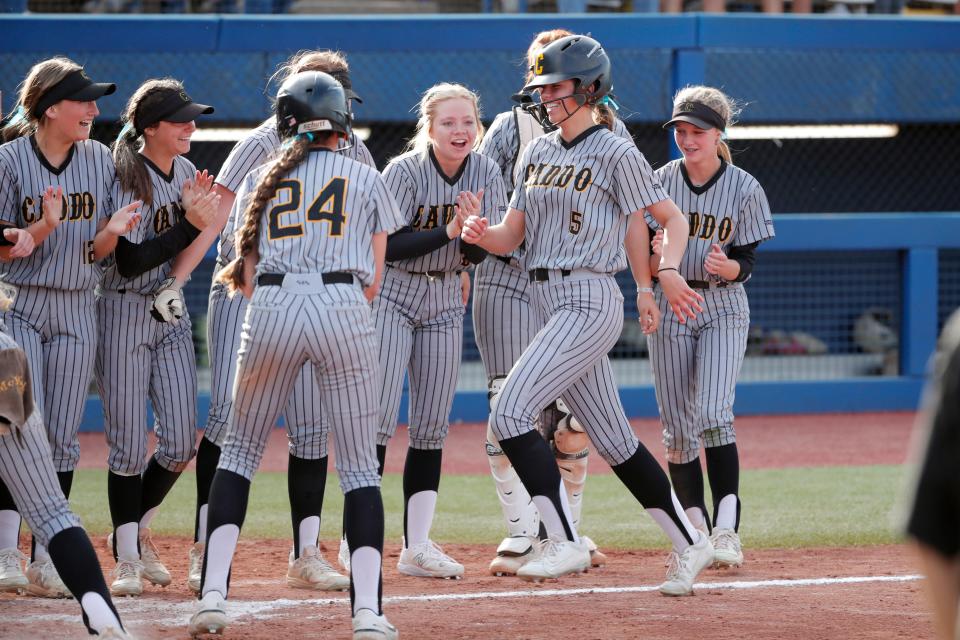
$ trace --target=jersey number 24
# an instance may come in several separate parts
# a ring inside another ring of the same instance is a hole
[[[325,221],[329,223],[328,235],[332,237],[341,237],[346,216],[343,211],[347,187],[347,178],[337,176],[330,179],[320,191],[307,210],[306,222],[318,222]],[[303,196],[302,183],[296,179],[285,179],[277,184],[274,200],[281,199],[282,192],[289,191],[289,198],[283,198],[284,202],[275,205],[268,211],[268,238],[272,241],[304,235],[304,226],[300,223],[282,225],[281,218],[300,209]]]

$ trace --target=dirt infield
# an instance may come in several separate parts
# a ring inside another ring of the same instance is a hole
[[[711,640],[767,638],[802,640],[845,638],[932,638],[932,628],[912,556],[905,546],[749,550],[744,568],[724,572],[709,570],[701,574],[694,598],[664,598],[655,590],[665,573],[663,552],[611,551],[608,565],[584,575],[536,585],[486,574],[494,546],[449,545],[445,548],[466,566],[466,577],[461,582],[404,577],[395,570],[399,546],[387,543],[384,561],[385,610],[406,640],[464,638],[532,640],[642,638],[652,639],[707,638]],[[914,417],[908,413],[738,418],[741,456],[745,468],[846,465],[899,464],[904,460]],[[334,640],[351,637],[347,595],[295,590],[284,585],[288,541],[241,539],[234,564],[230,606],[233,621],[225,637],[229,639],[320,638]],[[135,635],[143,640],[187,638],[186,623],[194,602],[185,585],[187,538],[165,537],[156,540],[175,580],[167,589],[149,587],[142,598],[118,601],[117,606]],[[0,638],[84,638],[77,604],[0,594]],[[455,425],[445,449],[444,473],[486,473],[488,468],[482,452],[483,425]],[[81,467],[103,467],[106,454],[102,434],[83,434]],[[281,471],[286,467],[285,437],[278,431],[272,437],[262,469]],[[407,441],[402,429],[388,451],[387,472],[401,472]],[[659,433],[655,420],[633,422],[642,440],[660,457]],[[114,566],[102,538],[95,542],[105,569]],[[593,455],[593,472],[608,473],[608,466]],[[325,541],[328,559],[336,556],[336,541]]]

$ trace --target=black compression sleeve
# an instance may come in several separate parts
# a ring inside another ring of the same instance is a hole
[[[461,243],[461,251],[463,256],[472,264],[478,264],[484,261],[488,254],[488,252],[477,245],[471,244],[463,242],[465,243]]]
[[[200,234],[200,230],[195,227],[184,218],[166,232],[156,237],[139,244],[132,243],[121,236],[118,241],[115,251],[117,269],[120,275],[127,278],[135,277],[165,263],[184,249]]]
[[[388,236],[385,260],[389,262],[423,256],[444,246],[451,241],[446,231],[446,224],[431,230],[422,232],[415,232],[409,225]]]
[[[740,271],[734,282],[743,282],[750,276],[756,258],[755,251],[760,242],[756,242],[747,245],[739,246],[732,246],[729,251],[728,258],[737,261],[740,266]]]

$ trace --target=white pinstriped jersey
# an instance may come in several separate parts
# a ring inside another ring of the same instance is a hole
[[[443,174],[431,148],[426,154],[411,151],[392,159],[383,172],[384,181],[395,196],[406,225],[411,226],[414,232],[427,231],[449,223],[454,218],[457,195],[463,191],[477,192],[482,188],[481,215],[492,220],[501,219],[505,210],[506,195],[499,169],[493,160],[474,151],[470,152],[457,174],[449,178]],[[442,247],[424,256],[391,262],[391,266],[408,272],[453,271],[462,269],[464,265],[459,238],[455,238]]]
[[[345,271],[355,273],[366,287],[372,283],[375,269],[372,245],[372,234],[381,232],[392,233],[404,224],[391,194],[375,169],[329,150],[313,149],[304,161],[278,182],[275,195],[262,212],[257,273],[319,273]],[[237,197],[235,206],[246,201],[255,188],[260,171],[255,171],[246,178]]]
[[[281,140],[276,128],[276,117],[271,117],[263,122],[235,145],[221,169],[216,182],[236,194],[249,173],[275,156],[281,146]],[[218,268],[233,260],[235,256],[233,235],[236,224],[232,214],[218,240]],[[339,152],[344,156],[375,168],[375,163],[367,147],[352,131],[349,139],[345,144],[349,147]]]
[[[627,267],[623,246],[629,214],[668,198],[645,158],[633,143],[618,136],[603,126],[597,125],[586,130],[569,143],[563,141],[558,131],[536,138],[528,147],[521,158],[526,180],[515,190],[510,206],[525,213],[526,268],[585,269],[601,273],[615,273]]]
[[[42,196],[48,186],[63,187],[64,207],[60,224],[27,258],[11,261],[5,279],[12,284],[37,286],[65,290],[93,290],[100,278],[103,268],[93,259],[93,243],[100,220],[110,217],[114,211],[111,191],[115,170],[109,149],[99,142],[88,140],[74,143],[64,164],[57,170],[43,158],[32,135],[18,138],[0,146],[0,222],[24,229],[42,218]]]
[[[515,171],[522,149],[519,149],[520,137],[518,131],[518,118],[525,118],[532,126],[537,136],[542,135],[544,131],[532,116],[522,111],[519,107],[515,107],[509,111],[498,114],[484,136],[478,149],[479,152],[494,160],[500,168],[507,193],[511,194],[515,187]],[[624,123],[617,118],[614,122],[613,133],[625,139],[633,141],[632,137]]]
[[[143,157],[152,184],[153,192],[152,204],[141,208],[141,222],[126,236],[129,241],[136,244],[155,238],[168,231],[186,215],[181,200],[181,192],[184,182],[195,178],[196,168],[190,161],[180,156],[175,156],[169,176],[164,174],[151,162]],[[172,267],[172,259],[162,265],[133,278],[125,278],[118,273],[115,262],[112,255],[107,264],[101,283],[102,288],[110,290],[118,290],[122,289],[142,294],[150,294],[168,277]],[[137,199],[133,193],[125,192],[121,189],[119,178],[113,186],[113,199],[119,209]]]
[[[687,175],[682,160],[678,159],[655,171],[663,186],[683,213],[689,218],[690,234],[686,251],[679,267],[680,274],[687,279],[708,281],[711,277],[704,268],[704,262],[714,242],[724,248],[747,245],[774,237],[773,220],[765,193],[755,178],[740,168],[721,161],[721,167],[712,179],[700,187],[693,186]],[[648,212],[644,215],[648,226],[655,230],[661,227]]]

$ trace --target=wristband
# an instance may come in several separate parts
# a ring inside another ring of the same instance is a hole
[[[653,292],[653,288],[651,287],[638,287],[637,290],[637,295],[639,295],[643,293],[648,293],[652,294]]]
[[[664,268],[659,268],[657,272],[658,273],[665,271],[675,271],[679,273],[678,269],[673,267],[666,267]]]

